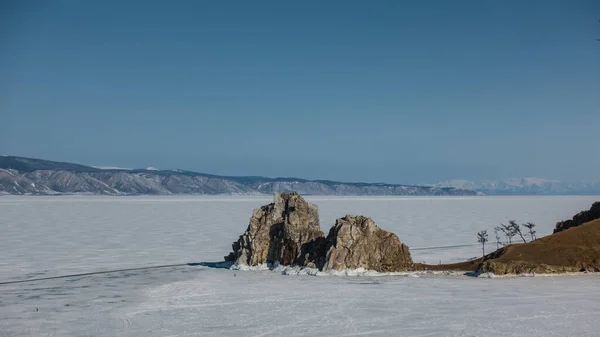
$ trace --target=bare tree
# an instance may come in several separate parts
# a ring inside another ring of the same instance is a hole
[[[498,226],[494,228],[494,231],[497,247],[498,250],[502,244],[501,239],[499,232],[501,231],[501,227]]]
[[[535,240],[536,240],[536,235],[535,237],[536,231],[532,229],[535,228],[536,225],[534,223],[530,222],[526,223],[521,225],[525,227],[528,229],[529,236],[530,236],[532,241]]]
[[[512,220],[508,222],[511,229],[514,233],[516,236],[517,234],[520,236],[524,243],[526,243],[527,242],[520,229],[520,225],[515,222],[517,221]]]
[[[512,244],[512,237],[513,237],[517,234],[514,230],[511,225],[507,225],[501,224],[500,229],[505,235],[507,239],[507,241],[509,245]]]
[[[504,234],[506,241],[505,240],[506,244],[504,245],[509,244],[509,238],[508,233],[504,224],[500,224],[502,225],[495,227]]]
[[[478,242],[482,244],[482,256],[485,256],[485,243],[488,242],[488,237],[487,230],[483,230],[477,233],[478,241]]]

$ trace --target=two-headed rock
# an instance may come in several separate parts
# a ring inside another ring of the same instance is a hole
[[[233,245],[233,252],[225,257],[226,261],[244,265],[254,266],[264,264],[293,265],[316,268],[323,270],[340,270],[361,268],[383,272],[402,271],[409,270],[413,263],[407,246],[401,243],[396,235],[381,229],[369,218],[361,216],[346,216],[337,220],[326,239],[320,229],[317,205],[308,203],[297,193],[276,193],[273,203],[254,210],[247,230]]]

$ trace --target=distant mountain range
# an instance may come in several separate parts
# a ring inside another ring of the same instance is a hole
[[[450,187],[458,189],[463,189],[476,191],[486,195],[600,195],[600,182],[582,182],[576,183],[564,182],[556,180],[549,180],[537,178],[511,178],[513,179],[472,181],[464,180],[451,180],[438,183],[431,186],[442,188],[446,188]]]
[[[255,176],[239,177],[223,176],[180,170],[159,170],[155,168],[139,169],[129,169],[114,167],[95,167],[63,162],[11,156],[0,156],[0,194],[35,195],[83,194],[106,195],[159,195],[182,194],[269,194],[276,192],[296,191],[304,195],[425,195],[476,195],[474,191],[451,187],[417,186],[379,183],[356,183],[321,180],[310,180],[294,178],[271,178]]]

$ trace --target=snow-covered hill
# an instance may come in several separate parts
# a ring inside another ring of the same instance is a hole
[[[116,167],[94,167],[75,164],[28,158],[5,156],[0,158],[0,194],[37,195],[66,194],[135,195],[149,194],[154,195],[183,194],[266,194],[295,191],[305,195],[475,195],[473,191],[450,188],[441,188],[429,186],[413,186],[377,183],[353,183],[318,180],[314,181],[295,178],[239,177],[230,177],[178,170],[160,170],[150,167],[146,169],[124,169]]]

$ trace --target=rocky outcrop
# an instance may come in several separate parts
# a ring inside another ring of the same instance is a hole
[[[345,217],[338,219],[330,231],[327,238],[329,245],[323,270],[340,270],[361,268],[383,272],[405,271],[410,269],[413,263],[408,247],[401,242],[395,234],[383,230],[376,225],[371,218],[360,216],[354,216],[346,215]]]
[[[583,224],[600,218],[600,201],[593,204],[589,211],[583,211],[575,215],[572,219],[564,221],[558,222],[553,232],[556,233],[563,231],[570,228],[579,226]]]
[[[250,266],[278,263],[285,265],[308,265],[315,255],[312,250],[317,248],[316,243],[320,238],[323,242],[324,235],[320,228],[318,210],[316,205],[308,203],[299,195],[295,193],[275,193],[274,202],[253,211],[248,228],[233,245],[233,252],[225,257],[225,261]]]
[[[241,265],[255,266],[265,264],[292,265],[315,268],[322,270],[340,270],[361,268],[383,272],[400,271],[408,270],[413,264],[408,247],[402,244],[396,235],[381,229],[369,218],[361,216],[346,216],[337,220],[326,239],[320,229],[317,205],[307,203],[298,193],[275,193],[274,202],[253,211],[248,228],[232,246],[233,250],[224,260]]]
[[[477,271],[477,273],[512,274],[535,273],[559,273],[583,271],[600,271],[600,218],[596,216],[600,202],[594,203],[590,210],[577,214],[573,219],[560,223],[557,233],[526,243],[509,245],[477,260],[454,264],[433,266],[413,263],[408,247],[402,243],[396,235],[379,228],[369,217],[348,215],[337,220],[326,238],[320,230],[317,206],[309,203],[296,193],[276,193],[273,203],[254,210],[247,230],[233,245],[233,252],[226,257],[226,261],[244,265],[272,264],[277,262],[281,264],[317,268],[321,271],[355,269],[360,268],[382,272],[391,272],[421,270],[454,270]]]

